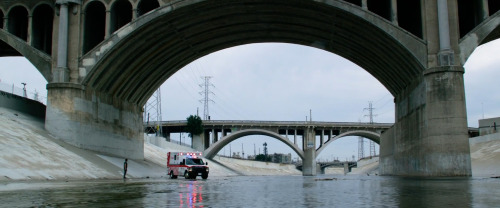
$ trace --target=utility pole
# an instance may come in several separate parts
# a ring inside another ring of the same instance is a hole
[[[23,85],[23,96],[26,97],[27,97],[26,87],[26,83],[22,82],[24,83],[20,83]]]
[[[378,115],[374,115],[373,112],[374,109],[372,105],[372,104],[371,100],[369,103],[369,107],[364,109],[364,110],[368,110],[369,114],[364,116],[368,116],[370,119],[370,124],[374,124],[373,117],[376,116]],[[374,142],[370,140],[370,156],[374,156],[376,155],[375,144]]]
[[[214,85],[210,83],[211,76],[205,76],[201,78],[204,80],[204,83],[199,85],[203,90],[199,93],[205,97],[199,101],[204,104],[204,120],[210,120],[209,107],[209,102],[215,103],[214,102],[214,101],[209,98],[210,93],[211,94],[215,94],[211,91],[210,92],[210,87],[214,87]]]
[[[310,114],[309,117],[311,123],[312,121],[312,109],[310,109]]]
[[[242,157],[244,160],[244,155],[243,142],[242,145]]]
[[[254,156],[256,156],[256,147],[254,142]]]

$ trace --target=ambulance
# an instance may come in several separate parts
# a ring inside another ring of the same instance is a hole
[[[208,178],[209,170],[208,163],[204,163],[202,159],[202,152],[167,152],[167,174],[173,179],[177,178],[179,175],[183,176],[187,179],[194,179],[198,176],[201,176],[203,180]]]

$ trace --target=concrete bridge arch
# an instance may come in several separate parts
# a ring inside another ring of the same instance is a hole
[[[260,129],[247,129],[239,131],[230,134],[222,138],[218,141],[210,146],[209,148],[204,151],[204,157],[211,159],[225,146],[231,142],[238,139],[246,136],[255,135],[269,136],[270,137],[278,140],[284,143],[292,149],[302,159],[304,159],[304,152],[297,146],[291,142],[286,138],[274,132],[268,130]]]
[[[52,36],[54,16],[53,3],[46,1],[38,1],[36,2],[17,2],[5,8],[0,8],[0,26],[3,30],[0,29],[0,56],[23,56],[37,68],[48,83],[52,80],[52,71],[51,55],[52,49]]]
[[[51,57],[47,54],[31,46],[23,40],[15,36],[4,30],[0,30],[0,40],[5,44],[13,49],[23,56],[36,67],[36,69],[40,72],[47,82],[50,82],[52,79],[52,70]],[[2,45],[0,42],[0,46]]]
[[[194,1],[186,0],[163,6],[137,19],[119,30],[86,54],[81,60],[80,79],[87,88],[119,98],[131,103],[143,105],[154,91],[169,77],[184,66],[203,56],[222,49],[245,44],[267,42],[280,42],[297,44],[319,48],[342,56],[361,66],[376,78],[394,95],[410,84],[414,78],[419,76],[425,68],[427,59],[424,41],[400,28],[379,16],[343,1],[320,2],[307,0],[297,1],[274,0],[270,1],[220,1],[216,3],[207,1]],[[142,44],[129,44],[133,42]]]
[[[481,45],[500,38],[500,12],[496,12],[496,13],[489,17],[466,35],[460,39],[460,43],[459,44],[461,52],[461,65],[465,64],[467,60],[476,48]]]
[[[336,136],[332,138],[327,142],[319,148],[316,151],[316,157],[318,157],[321,152],[329,145],[333,142],[341,138],[348,136],[360,136],[368,139],[371,140],[380,145],[380,134],[372,131],[360,130],[353,130],[355,131],[351,131],[345,132]]]

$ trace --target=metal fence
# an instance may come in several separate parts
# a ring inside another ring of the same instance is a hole
[[[13,85],[15,84],[10,84],[1,82],[0,85],[0,90],[6,92],[10,93],[23,97],[37,101],[42,103],[46,105],[46,96],[41,94],[35,90],[26,90],[26,92],[23,88]]]

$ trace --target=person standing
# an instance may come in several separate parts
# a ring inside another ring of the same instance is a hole
[[[128,162],[127,164],[128,159],[126,158],[124,162],[123,169],[124,167],[124,171],[123,178],[126,179],[126,175],[128,166]]]

